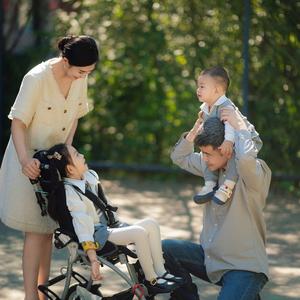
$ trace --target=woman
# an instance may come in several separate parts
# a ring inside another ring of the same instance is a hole
[[[36,178],[39,174],[39,161],[32,158],[33,153],[40,149],[44,149],[61,142],[71,144],[78,124],[78,119],[86,114],[89,110],[87,99],[87,75],[93,71],[98,60],[98,48],[93,38],[86,36],[69,36],[61,39],[58,44],[60,56],[41,63],[29,71],[24,77],[17,97],[8,117],[12,120],[11,135],[3,160],[0,172],[0,216],[3,223],[12,228],[25,232],[23,255],[23,269],[25,300],[35,300],[44,299],[42,295],[38,294],[37,285],[47,282],[49,274],[52,244],[52,235],[55,225],[49,217],[42,217],[41,212],[29,180]]]

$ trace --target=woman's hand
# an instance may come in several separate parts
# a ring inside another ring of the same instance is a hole
[[[102,280],[103,278],[100,272],[100,262],[98,260],[94,260],[92,261],[91,262],[91,276],[92,280],[96,281],[98,280]]]
[[[22,170],[23,174],[31,179],[36,179],[40,174],[40,161],[34,158],[27,158],[22,161],[21,162]]]

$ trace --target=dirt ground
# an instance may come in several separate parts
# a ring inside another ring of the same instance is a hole
[[[123,220],[131,223],[144,217],[149,216],[156,218],[161,226],[162,238],[177,238],[198,241],[202,222],[202,207],[193,203],[192,196],[198,188],[194,182],[183,181],[182,178],[174,181],[149,180],[141,177],[141,178],[122,180],[102,180],[108,197],[119,207],[119,212]],[[265,213],[268,229],[268,244],[267,249],[269,256],[271,280],[266,286],[262,294],[262,300],[283,300],[300,299],[300,200],[273,192],[270,193]],[[8,228],[0,223],[0,299],[11,300],[23,299],[22,273],[21,264],[23,234]],[[199,293],[202,300],[212,300],[217,298],[218,288],[195,278],[195,281],[199,287]],[[111,289],[118,290],[122,284],[111,271],[104,268],[102,273],[106,276],[103,285],[104,291],[108,293]],[[66,261],[66,254],[64,250],[58,250],[54,249],[51,276],[58,274],[60,267],[64,266]],[[167,295],[157,296],[157,300],[164,300],[169,299]],[[57,286],[58,291],[62,288]]]

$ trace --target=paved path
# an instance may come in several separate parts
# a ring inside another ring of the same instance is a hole
[[[161,226],[162,238],[179,238],[197,241],[201,229],[202,215],[202,208],[196,205],[190,200],[195,190],[195,184],[182,183],[178,184],[168,181],[164,182],[132,179],[127,181],[104,180],[103,184],[107,194],[120,208],[120,213],[123,219],[130,223],[150,215],[160,221]],[[272,279],[267,285],[263,293],[263,300],[285,300],[300,299],[300,200],[288,198],[284,196],[271,194],[269,198],[266,213],[266,218],[268,225],[268,249]],[[23,299],[22,274],[21,268],[22,242],[23,237],[22,233],[9,229],[0,223],[0,299],[14,300]],[[219,288],[196,279],[199,288],[202,300],[215,300]],[[105,277],[104,285],[106,293],[111,289],[119,290],[120,281],[108,270],[103,270]],[[54,250],[53,256],[52,275],[58,274],[59,268],[65,264],[66,252]],[[156,300],[166,300],[168,296],[158,296]],[[62,288],[57,286],[58,291]]]

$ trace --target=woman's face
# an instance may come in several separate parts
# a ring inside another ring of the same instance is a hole
[[[64,62],[64,66],[66,71],[66,75],[74,80],[81,78],[83,78],[90,74],[95,68],[96,64],[91,64],[93,65],[79,67],[77,66],[73,66],[69,64],[68,60],[69,59],[63,58]]]
[[[85,161],[84,155],[78,152],[73,146],[69,145],[67,146],[72,162],[72,163],[67,166],[67,170],[70,177],[70,178],[81,179],[83,178],[83,174],[88,170],[88,167]]]

